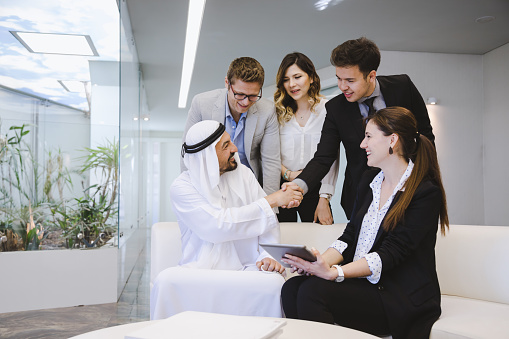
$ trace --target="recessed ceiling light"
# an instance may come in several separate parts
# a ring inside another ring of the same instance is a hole
[[[317,0],[314,5],[316,10],[321,11],[322,11],[329,7],[329,6],[331,7],[343,1],[344,0]]]
[[[478,23],[485,23],[490,22],[496,19],[495,18],[494,16],[482,16],[484,17],[480,17],[475,20]]]
[[[26,49],[32,53],[59,54],[68,55],[99,56],[90,36],[86,35],[63,34],[55,33],[21,32],[16,31],[9,31]]]

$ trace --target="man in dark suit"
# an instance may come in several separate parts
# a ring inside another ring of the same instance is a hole
[[[314,188],[326,174],[333,163],[338,157],[340,142],[344,145],[347,162],[341,200],[341,204],[348,219],[350,219],[354,204],[357,187],[360,179],[367,166],[366,152],[359,147],[364,137],[363,118],[382,108],[394,106],[400,106],[409,109],[417,119],[419,132],[427,137],[433,142],[434,138],[425,102],[415,86],[407,75],[377,76],[377,70],[380,63],[380,52],[375,43],[364,37],[362,38],[347,41],[335,48],[331,54],[331,63],[335,66],[338,85],[342,93],[326,103],[327,113],[321,133],[321,138],[314,156],[308,163],[302,172],[294,181],[306,192]]]

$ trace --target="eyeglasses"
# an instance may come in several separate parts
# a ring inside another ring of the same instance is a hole
[[[237,100],[241,101],[245,99],[247,97],[249,101],[254,102],[255,102],[261,99],[262,95],[262,89],[260,89],[260,95],[249,95],[238,93],[236,93],[231,83],[230,82],[230,86],[234,95],[234,98]]]

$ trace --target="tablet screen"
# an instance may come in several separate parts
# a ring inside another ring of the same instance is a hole
[[[304,245],[279,244],[260,244],[260,246],[266,250],[273,258],[279,262],[285,267],[289,267],[291,266],[281,261],[285,254],[290,254],[311,262],[316,261],[316,256]]]

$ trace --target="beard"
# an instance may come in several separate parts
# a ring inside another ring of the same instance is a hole
[[[234,157],[234,154],[232,154],[228,160],[228,164],[224,170],[223,173],[235,170],[238,166],[238,165]]]

